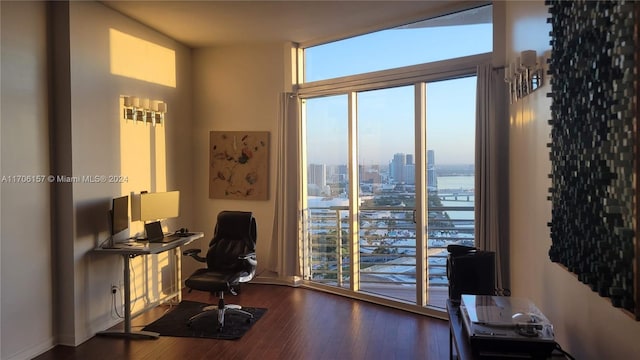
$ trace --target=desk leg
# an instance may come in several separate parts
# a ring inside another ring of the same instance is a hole
[[[123,254],[124,264],[124,331],[120,331],[116,330],[112,331],[102,331],[97,333],[97,335],[101,336],[120,337],[132,339],[157,339],[160,335],[159,333],[146,331],[132,331],[131,320],[131,289],[130,266],[130,259],[129,254]]]
[[[449,347],[450,355],[449,359],[452,360],[454,359],[453,352],[452,340],[453,334],[452,328],[450,327],[449,343]]]
[[[177,279],[176,285],[176,289],[178,293],[177,299],[178,305],[182,300],[182,275],[181,277],[182,270],[182,266],[181,262],[183,257],[182,254],[181,247],[179,247],[175,249],[176,263],[177,265],[175,271]]]

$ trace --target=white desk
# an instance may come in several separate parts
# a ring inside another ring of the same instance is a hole
[[[113,248],[99,247],[92,250],[99,253],[104,253],[117,254],[122,256],[124,260],[124,331],[106,331],[98,332],[96,335],[122,337],[133,339],[157,339],[160,335],[154,332],[140,331],[132,331],[131,326],[131,294],[130,259],[137,256],[142,255],[158,254],[167,251],[178,248],[204,236],[203,232],[194,232],[191,236],[180,238],[169,243],[143,243],[146,246],[139,246],[141,243],[133,243],[129,246],[125,244],[119,244]],[[177,275],[177,284],[180,285],[181,281],[181,277],[179,273]],[[177,266],[177,272],[181,268]]]

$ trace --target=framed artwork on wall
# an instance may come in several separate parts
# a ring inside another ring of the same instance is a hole
[[[260,200],[268,200],[269,170],[269,132],[233,131],[210,131],[209,197],[213,199]]]

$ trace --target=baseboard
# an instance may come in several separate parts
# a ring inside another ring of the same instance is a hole
[[[299,276],[278,277],[264,276],[258,275],[251,280],[251,283],[273,285],[284,285],[289,286],[296,287],[301,286],[302,280]]]
[[[9,356],[6,360],[16,360],[31,359],[48,351],[57,345],[53,338],[49,338],[49,339],[27,349],[25,349]]]

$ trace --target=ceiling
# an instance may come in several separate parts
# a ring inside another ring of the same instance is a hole
[[[306,0],[292,1],[204,1],[138,1],[104,0],[103,4],[132,18],[192,48],[207,47],[236,43],[269,42],[280,42],[291,41],[296,43],[307,44],[333,40],[386,27],[401,25],[407,22],[423,19],[436,13],[441,14],[467,6],[471,1],[437,1],[425,0],[403,1],[310,1]]]

